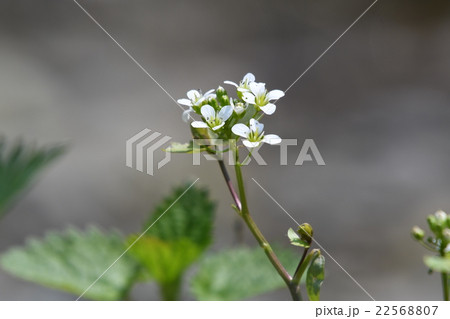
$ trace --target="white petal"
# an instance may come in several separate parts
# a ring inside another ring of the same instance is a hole
[[[256,131],[256,123],[258,123],[258,121],[253,118],[251,118],[249,123],[250,127],[249,125],[251,131],[254,132]]]
[[[212,90],[209,90],[205,93],[202,95],[206,97],[212,94],[213,91],[214,93],[214,89],[210,89]]]
[[[258,133],[262,133],[264,129],[264,125],[263,123],[259,123],[259,122],[255,120],[256,130],[257,128]]]
[[[273,134],[269,134],[265,136],[264,135],[263,142],[270,144],[271,145],[272,145],[281,143],[282,139],[277,135]]]
[[[199,106],[201,104],[205,101],[205,97],[202,97],[200,98],[193,103],[193,105]]]
[[[252,93],[256,96],[260,96],[264,95],[266,91],[265,87],[265,83],[261,83],[253,82],[249,84],[250,89]]]
[[[270,115],[274,113],[276,109],[276,106],[274,104],[270,103],[266,104],[268,105],[262,106],[260,108],[265,114]]]
[[[222,123],[212,128],[213,131],[215,131],[219,129],[224,126],[225,122],[222,122]]]
[[[251,142],[248,140],[243,140],[243,144],[247,147],[249,148],[253,148],[257,147],[262,143],[260,142]]]
[[[233,112],[233,107],[230,105],[226,105],[228,106],[225,106],[220,110],[218,114],[218,118],[222,120],[223,121],[225,121],[229,119]]]
[[[234,85],[232,86],[238,87],[238,84],[234,83],[236,82],[228,81],[224,81],[225,84]]]
[[[239,123],[237,124],[235,124],[232,128],[232,132],[236,135],[243,137],[247,137],[250,132],[250,130],[245,124]]]
[[[189,99],[194,100],[195,100],[201,96],[200,92],[196,90],[191,90],[187,92],[187,95]]]
[[[285,95],[285,93],[283,91],[279,90],[272,90],[267,94],[267,98],[270,100],[275,100],[279,99]]]
[[[238,106],[234,108],[234,112],[238,115],[242,114],[245,110],[245,108],[240,106]]]
[[[197,128],[208,128],[208,126],[205,122],[199,121],[195,121],[191,123],[192,127]]]
[[[202,116],[207,120],[209,120],[216,117],[216,113],[213,107],[207,104],[207,105],[202,106],[201,111]]]
[[[255,102],[255,97],[252,93],[248,92],[243,92],[242,95],[242,99],[246,102],[251,104],[255,104],[256,100]]]
[[[191,108],[186,110],[185,110],[182,115],[182,119],[184,122],[188,122],[189,118],[191,117],[189,113],[193,111]]]
[[[241,87],[238,87],[237,91],[244,93],[245,92],[249,92],[249,89]]]
[[[186,99],[178,99],[177,102],[182,105],[188,106],[192,106],[192,102],[190,100]]]
[[[248,83],[256,81],[255,80],[255,76],[251,73],[247,73],[243,78],[243,82],[247,81]]]

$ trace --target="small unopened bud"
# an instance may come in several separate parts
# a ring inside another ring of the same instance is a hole
[[[438,223],[435,215],[429,215],[427,218],[427,222],[431,230],[435,233],[438,231],[439,231]]]
[[[226,90],[221,86],[219,86],[216,90],[216,95],[219,96],[226,94],[227,94]]]
[[[305,241],[309,243],[313,242],[312,241],[313,233],[313,229],[311,225],[307,223],[303,223],[305,224],[300,225],[298,229],[298,233],[300,234],[300,238]]]
[[[413,226],[411,233],[414,238],[419,241],[423,239],[425,235],[425,232],[420,228],[416,226],[414,228]]]
[[[243,113],[246,109],[246,107],[245,103],[241,102],[237,102],[236,104],[235,102],[235,112],[239,115]]]
[[[441,237],[442,235],[442,231],[446,228],[448,223],[447,218],[447,214],[441,210],[440,210],[435,213],[436,214],[430,215],[428,216],[427,221],[429,225],[430,228],[436,236],[437,237]]]
[[[445,225],[447,220],[447,215],[444,211],[440,210],[435,213],[436,220],[439,225]]]
[[[211,97],[208,99],[206,104],[208,104],[214,108],[214,109],[219,110],[220,108],[219,104],[216,98],[212,97]]]
[[[227,95],[223,95],[220,99],[220,104],[223,106],[230,105],[230,99]]]
[[[447,229],[444,229],[443,233],[443,237],[445,238],[447,242],[450,242],[450,230],[449,228],[445,228]]]

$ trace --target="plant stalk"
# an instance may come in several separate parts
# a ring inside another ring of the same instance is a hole
[[[448,280],[449,282],[448,274],[446,273],[441,273],[442,283],[443,289],[443,293],[444,301],[449,301],[449,291]]]
[[[161,296],[163,301],[176,301],[179,299],[179,295],[181,286],[181,277],[180,277],[170,282],[160,284],[160,290]]]
[[[261,247],[280,276],[286,284],[292,296],[293,300],[301,300],[299,293],[299,289],[292,284],[292,278],[290,275],[281,263],[270,245],[263,235],[251,216],[248,208],[244,184],[240,164],[236,163],[235,169],[242,206],[241,215],[244,221]]]
[[[450,294],[449,287],[449,280],[448,273],[442,272],[441,275],[442,284],[443,292],[443,297],[444,301],[449,301],[449,292]],[[443,244],[442,244],[439,250],[440,256],[444,258],[446,254],[445,249],[446,248],[448,243],[446,242]]]
[[[293,284],[300,285],[301,277],[302,273],[300,273],[300,269],[301,269],[306,257],[309,250],[309,246],[308,248],[305,248],[303,254],[299,263],[294,273],[293,278],[292,280]]]
[[[263,249],[268,258],[280,276],[286,284],[292,296],[293,300],[301,300],[299,285],[294,285],[292,282],[292,278],[290,275],[281,263],[270,245],[263,235],[251,216],[248,207],[241,166],[238,159],[238,151],[234,149],[235,155],[235,169],[239,193],[239,197],[233,187],[233,186],[223,161],[219,161],[219,165],[228,187],[243,220],[259,244]]]
[[[231,195],[234,201],[237,208],[241,211],[242,209],[241,201],[240,201],[239,197],[234,188],[227,170],[223,160],[218,160],[219,165],[222,173]]]

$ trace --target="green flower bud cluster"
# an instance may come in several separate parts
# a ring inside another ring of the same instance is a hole
[[[413,227],[411,233],[412,237],[419,242],[428,249],[438,253],[443,257],[447,257],[450,258],[450,216],[441,210],[427,217],[427,222],[432,234],[432,235],[426,237],[425,231],[417,226]]]

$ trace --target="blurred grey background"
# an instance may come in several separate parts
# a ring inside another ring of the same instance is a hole
[[[295,225],[250,178],[255,177],[299,222],[309,222],[314,226],[316,238],[333,257],[377,300],[435,300],[441,298],[439,276],[428,276],[421,257],[427,252],[410,238],[409,229],[416,224],[424,226],[426,215],[440,209],[450,211],[450,125],[450,0],[381,0],[278,102],[276,115],[265,118],[266,130],[286,138],[314,139],[326,163],[325,167],[312,164],[293,166],[299,150],[292,147],[288,166],[278,166],[279,148],[267,146],[261,152],[269,164],[265,167],[250,166],[245,173],[254,217],[271,241],[287,243],[286,230]],[[41,236],[50,229],[64,229],[71,224],[83,228],[92,223],[104,229],[116,228],[126,233],[137,231],[151,208],[174,186],[185,180],[200,177],[200,184],[211,188],[213,198],[220,203],[217,215],[215,249],[233,246],[234,212],[228,207],[231,202],[216,163],[205,161],[201,167],[193,167],[189,156],[179,155],[152,177],[125,167],[125,140],[146,127],[182,141],[188,141],[189,127],[181,121],[181,112],[177,105],[150,79],[70,0],[1,0],[0,8],[0,133],[12,139],[19,137],[40,144],[63,142],[70,145],[70,151],[42,175],[31,190],[0,223],[0,253],[32,236]],[[223,1],[103,0],[79,1],[175,98],[182,98],[190,88],[211,89],[227,80],[239,81],[246,72],[252,72],[271,89],[285,89],[371,4],[372,0]],[[0,300],[72,300],[73,296],[48,289],[14,278],[0,270]],[[368,296],[328,257],[327,275],[322,294],[323,300],[369,300]],[[140,300],[157,298],[154,285],[141,285],[133,293],[133,298]],[[290,298],[286,291],[277,291],[257,298],[266,300]],[[244,238],[250,246],[256,243],[247,231]]]

